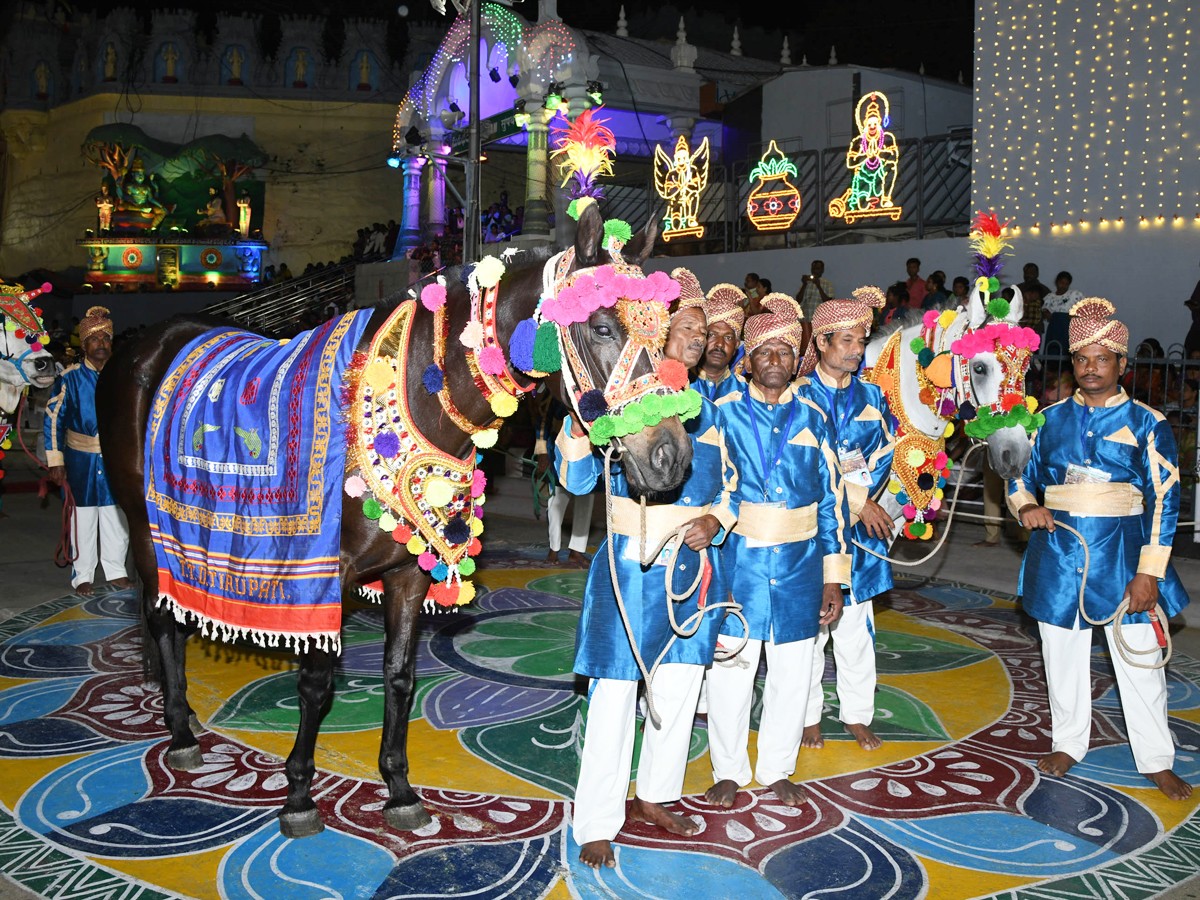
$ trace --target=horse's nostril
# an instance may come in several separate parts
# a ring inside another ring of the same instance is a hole
[[[673,442],[668,438],[659,441],[651,453],[651,461],[654,468],[661,472],[665,472],[670,471],[674,463],[676,454]]]

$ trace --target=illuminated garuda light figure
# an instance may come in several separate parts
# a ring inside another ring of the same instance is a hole
[[[849,187],[844,194],[830,201],[828,209],[832,218],[843,218],[849,225],[858,219],[885,216],[897,222],[903,209],[893,203],[893,193],[898,171],[899,150],[894,135],[885,129],[890,125],[889,106],[886,96],[878,92],[870,92],[860,99],[855,111],[855,120],[860,132],[852,141],[846,154],[846,165],[854,173]]]
[[[662,236],[665,241],[684,236],[702,237],[706,228],[697,220],[700,195],[708,185],[710,154],[709,142],[706,136],[697,149],[692,152],[684,135],[679,135],[675,146],[673,158],[668,157],[660,145],[656,145],[654,174],[656,191],[667,203]]]

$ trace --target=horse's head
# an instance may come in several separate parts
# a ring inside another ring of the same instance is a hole
[[[970,406],[963,417],[968,418],[973,409],[975,416],[964,425],[967,435],[987,443],[990,466],[1002,479],[1019,476],[1031,454],[1030,434],[1044,421],[1036,411],[1036,401],[1025,396],[1025,376],[1032,354],[1038,347],[1041,338],[1031,329],[1017,326],[1023,313],[1023,302],[1019,291],[1010,302],[997,295],[986,300],[978,282],[972,292],[967,311],[969,328],[952,346],[960,375],[965,375]]]
[[[0,410],[11,413],[16,407],[21,394],[27,387],[42,388],[48,387],[54,382],[55,370],[53,356],[46,347],[48,340],[39,313],[30,304],[31,300],[52,287],[45,283],[41,288],[26,293],[20,285],[0,285],[0,317],[3,327],[0,331]]]
[[[664,374],[662,352],[669,321],[667,304],[679,294],[678,285],[661,271],[645,276],[640,267],[652,250],[656,234],[653,219],[637,235],[630,235],[627,226],[608,230],[595,204],[588,204],[581,214],[574,247],[551,263],[555,270],[547,275],[546,297],[554,296],[557,309],[545,317],[559,326],[562,361],[561,395],[564,402],[589,429],[596,444],[614,440],[622,453],[628,484],[636,494],[669,492],[682,483],[691,460],[691,445],[678,416],[695,401],[686,390],[686,373],[681,381]]]

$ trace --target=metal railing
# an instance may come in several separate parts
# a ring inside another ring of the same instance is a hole
[[[708,187],[701,196],[698,217],[707,230],[702,238],[677,239],[667,246],[685,254],[856,242],[869,232],[876,240],[900,240],[967,233],[971,215],[971,134],[965,131],[934,137],[899,140],[899,170],[892,199],[903,210],[896,223],[886,218],[862,219],[850,226],[829,216],[828,203],[845,192],[851,181],[844,146],[817,150],[790,150],[795,141],[778,142],[798,172],[788,178],[800,191],[802,202],[800,213],[788,229],[766,233],[757,231],[746,215],[746,202],[754,186],[748,174],[759,162],[759,155],[710,167]],[[632,183],[605,185],[604,214],[636,224],[663,214],[665,202],[655,193],[652,176]]]
[[[321,321],[331,317],[327,312],[331,304],[344,311],[353,301],[355,273],[358,263],[356,261],[326,268],[316,272],[270,283],[258,289],[206,307],[202,311],[207,314],[233,319],[251,330],[284,337],[301,329],[306,321],[316,317]]]

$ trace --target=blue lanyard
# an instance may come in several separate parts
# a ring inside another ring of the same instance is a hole
[[[818,374],[814,373],[815,383],[819,385],[825,395],[829,407],[831,423],[834,429],[835,444],[840,442],[840,434],[844,429],[853,411],[853,404],[856,386],[856,380],[852,375],[848,386],[845,405],[840,420],[837,416],[837,389],[831,389],[822,382]]]
[[[743,395],[743,399],[747,406],[751,427],[755,438],[763,473],[763,496],[767,497],[767,486],[771,473],[780,460],[792,426],[797,405],[795,394],[791,400],[787,422],[781,434],[772,465],[768,465],[768,460],[758,428],[754,408],[754,402],[750,397],[750,393],[748,389]]]

